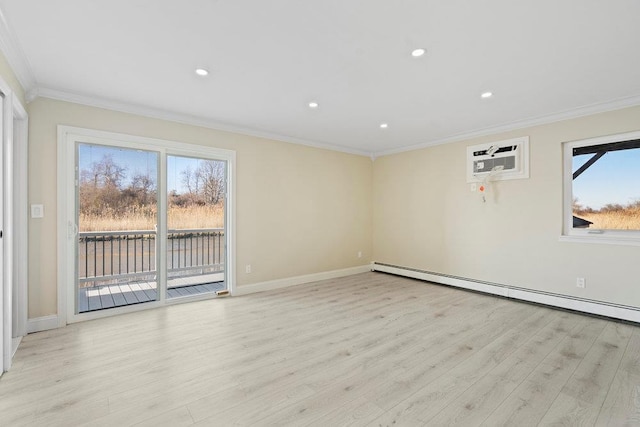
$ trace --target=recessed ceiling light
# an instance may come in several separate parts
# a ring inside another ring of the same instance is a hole
[[[209,74],[208,70],[207,70],[203,68],[197,68],[195,71],[196,74],[200,76],[207,76]]]
[[[310,107],[308,108],[314,109],[318,108],[319,104],[316,102],[309,102],[308,106]]]
[[[481,94],[481,98],[486,99],[491,98],[493,95],[493,93],[488,91],[489,92],[485,92]]]
[[[426,50],[422,48],[419,48],[412,51],[411,54],[414,57],[419,57],[423,56],[426,52]]]
[[[382,123],[381,125],[380,123],[380,128],[382,129],[386,129],[388,128],[388,124],[386,123]]]

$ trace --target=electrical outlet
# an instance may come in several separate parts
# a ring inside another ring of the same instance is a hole
[[[31,207],[31,218],[43,218],[44,216],[44,206],[41,204],[32,204]]]
[[[576,282],[576,286],[579,288],[585,288],[586,284],[586,282],[585,278],[577,278]]]
[[[362,258],[362,252],[360,251],[358,251],[357,256],[358,258]]]
[[[476,183],[472,183],[471,185],[470,183],[470,191],[472,192],[476,192],[477,190],[477,185]]]
[[[245,273],[247,274],[251,274],[252,270],[252,269],[251,265],[246,265],[245,269]]]

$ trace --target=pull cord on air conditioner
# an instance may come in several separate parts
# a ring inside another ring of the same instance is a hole
[[[486,203],[486,197],[485,195],[494,177],[498,174],[504,169],[504,165],[497,165],[492,168],[490,172],[484,176],[480,184],[479,188],[482,198],[483,203]],[[478,175],[473,175],[479,179]]]

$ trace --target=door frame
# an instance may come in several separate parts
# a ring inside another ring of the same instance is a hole
[[[235,284],[235,151],[215,148],[207,146],[82,128],[59,125],[58,130],[57,223],[58,275],[57,279],[58,293],[58,327],[71,323],[158,307],[170,304],[166,299],[164,292],[160,292],[160,299],[153,302],[78,314],[75,313],[75,282],[76,254],[75,243],[77,230],[76,219],[76,143],[81,142],[155,151],[160,153],[160,181],[158,185],[158,201],[159,205],[158,222],[159,236],[166,235],[166,217],[165,213],[166,189],[166,156],[171,155],[213,158],[227,162],[227,193],[226,206],[227,214],[225,227],[226,261],[225,278],[229,292],[234,294]],[[165,283],[166,267],[166,257],[162,255],[166,249],[166,241],[158,237],[158,250],[160,254],[157,271],[159,283]],[[181,299],[171,303],[192,301],[193,299]],[[197,299],[215,298],[215,295],[208,295]]]
[[[13,193],[13,227],[14,231],[13,242],[13,299],[13,337],[22,337],[27,335],[28,331],[28,224],[29,217],[28,184],[28,114],[23,106],[14,94],[12,107],[13,111],[13,181],[12,185]]]
[[[27,113],[19,100],[4,80],[0,78],[0,88],[2,107],[2,123],[1,148],[2,176],[0,180],[2,187],[2,221],[3,237],[1,242],[3,259],[2,278],[0,286],[0,317],[2,321],[0,345],[0,374],[10,369],[14,353],[13,336],[21,337],[27,334],[27,290],[28,256],[27,183],[27,134],[28,130]]]

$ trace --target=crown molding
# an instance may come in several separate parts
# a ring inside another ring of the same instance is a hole
[[[0,49],[6,58],[20,84],[21,84],[25,92],[32,90],[36,85],[36,80],[29,63],[27,59],[15,38],[11,30],[2,10],[0,10]]]
[[[332,144],[316,142],[259,130],[231,125],[200,117],[172,112],[140,105],[122,102],[99,97],[76,94],[66,91],[48,88],[38,87],[29,91],[26,96],[29,103],[38,97],[46,98],[106,109],[136,115],[217,130],[301,145],[322,149],[364,156],[370,156],[369,152],[359,150]]]
[[[469,139],[512,131],[582,117],[636,106],[640,105],[640,96],[636,96],[626,97],[606,102],[588,105],[576,108],[541,116],[507,123],[500,125],[484,128],[422,143],[398,148],[370,153],[373,158],[410,151],[421,149],[433,146],[456,142]]]
[[[264,131],[231,125],[200,117],[177,113],[145,106],[122,102],[99,97],[76,94],[66,91],[40,87],[36,87],[26,92],[27,103],[38,97],[48,98],[68,102],[164,120],[250,136],[274,140],[328,150],[370,157],[372,161],[379,157],[426,148],[433,146],[456,142],[469,139],[512,131],[621,109],[640,105],[640,96],[634,96],[622,98],[602,103],[592,104],[547,115],[516,121],[463,133],[418,144],[391,149],[372,152],[364,151],[327,143],[320,143]]]

